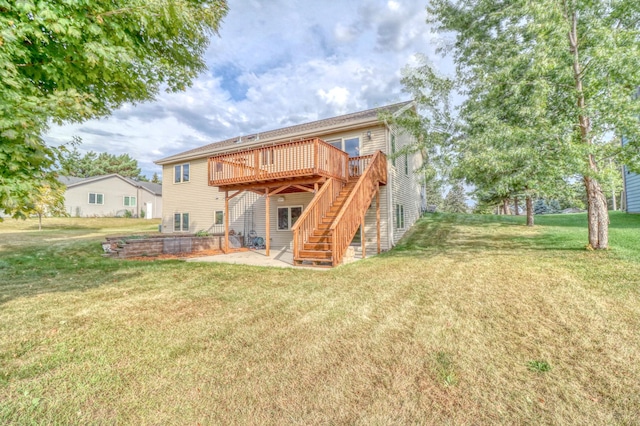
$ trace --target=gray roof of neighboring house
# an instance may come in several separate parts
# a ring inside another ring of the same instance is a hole
[[[68,187],[75,186],[82,184],[86,184],[97,181],[112,177],[116,177],[125,181],[133,186],[142,188],[156,195],[162,195],[162,185],[150,182],[138,181],[131,178],[121,176],[121,175],[115,173],[113,174],[94,176],[85,178],[79,177],[61,176],[57,177],[59,181]]]
[[[236,145],[240,141],[247,141],[253,143],[273,141],[279,139],[284,139],[289,136],[309,132],[317,131],[364,122],[376,120],[380,113],[387,112],[392,114],[397,113],[410,107],[415,101],[407,101],[403,102],[348,114],[287,127],[244,136],[240,136],[220,141],[206,145],[180,153],[155,161],[156,164],[160,164],[169,163],[175,160],[182,160],[188,158],[196,158],[207,155],[211,152]]]

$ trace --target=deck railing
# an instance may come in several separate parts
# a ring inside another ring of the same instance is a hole
[[[342,182],[335,179],[329,179],[323,185],[312,200],[303,213],[292,227],[293,235],[293,251],[294,259],[297,258],[305,243],[309,242],[309,237],[321,222],[325,214],[329,211],[341,190],[345,186]]]
[[[208,162],[209,180],[209,186],[221,186],[299,177],[315,175],[346,181],[349,173],[348,166],[349,159],[348,154],[329,144],[317,138],[309,139],[273,145],[226,154],[222,154],[210,157]]]
[[[332,237],[332,263],[335,267],[341,262],[345,252],[363,221],[363,217],[372,201],[374,195],[379,183],[386,183],[387,179],[387,171],[386,156],[379,151],[372,155],[361,157],[354,157],[354,165],[367,164],[361,173],[360,177],[340,211],[331,225],[330,230]],[[365,238],[363,229],[362,238]]]

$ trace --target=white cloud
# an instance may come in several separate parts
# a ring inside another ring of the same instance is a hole
[[[304,7],[295,0],[253,0],[231,3],[229,15],[224,20],[219,37],[214,37],[206,54],[210,70],[202,75],[183,93],[161,94],[156,101],[138,105],[125,105],[109,118],[60,127],[54,126],[46,137],[50,143],[57,144],[71,140],[73,135],[80,135],[84,141],[80,149],[116,153],[128,153],[139,161],[147,176],[161,170],[151,161],[219,140],[373,107],[406,99],[400,85],[400,70],[409,63],[415,63],[414,54],[426,54],[436,64],[451,65],[433,56],[437,38],[428,30],[425,21],[424,0],[370,0],[319,2],[305,2]]]

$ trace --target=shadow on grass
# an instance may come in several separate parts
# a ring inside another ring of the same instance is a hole
[[[0,252],[0,305],[15,299],[48,293],[82,291],[108,284],[115,284],[126,281],[141,275],[143,268],[149,268],[148,262],[129,262],[102,257],[102,252],[99,242],[77,240],[72,243],[44,246],[25,247],[12,251]],[[163,264],[174,263],[169,261]]]

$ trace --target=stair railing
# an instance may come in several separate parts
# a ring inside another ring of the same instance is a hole
[[[347,248],[350,244],[363,220],[363,218],[372,201],[374,195],[379,183],[386,184],[387,178],[387,165],[386,156],[380,151],[370,156],[358,157],[354,164],[366,164],[366,168],[361,173],[353,173],[354,176],[360,175],[359,179],[339,212],[330,228],[330,233],[332,237],[332,265],[335,266],[339,265]],[[365,238],[363,229],[362,238]],[[369,157],[370,159],[366,159],[363,157]]]
[[[304,246],[304,243],[309,242],[309,238],[313,232],[321,222],[323,217],[330,209],[344,185],[340,180],[329,178],[318,191],[310,203],[292,227],[293,235],[293,253],[294,259],[298,258],[301,250]]]

